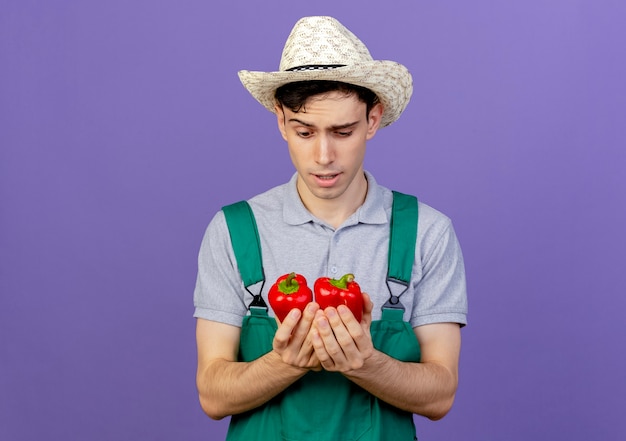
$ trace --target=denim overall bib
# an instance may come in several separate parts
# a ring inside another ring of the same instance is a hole
[[[232,416],[226,441],[253,440],[316,441],[391,441],[416,440],[413,415],[389,405],[375,397],[340,374],[323,370],[319,372],[309,372],[281,393],[260,407],[244,413]],[[258,232],[252,211],[246,201],[223,207],[240,272],[245,286],[253,296],[248,315],[243,319],[238,361],[252,361],[271,351],[273,338],[277,328],[276,320],[268,315],[267,307],[260,293],[255,295],[248,288],[264,281]],[[411,276],[417,232],[417,201],[415,197],[393,191],[394,199],[392,213],[387,284],[400,284],[407,288]],[[370,330],[375,348],[398,360],[409,362],[420,362],[420,348],[410,323],[403,321],[404,308],[399,300],[403,292],[392,294],[382,309],[382,319],[371,322]]]

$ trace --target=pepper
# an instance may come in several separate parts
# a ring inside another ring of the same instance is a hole
[[[361,321],[363,309],[363,299],[360,287],[354,280],[355,278],[353,274],[347,274],[339,279],[332,279],[328,277],[324,277],[317,279],[314,285],[315,300],[319,305],[322,310],[330,306],[336,307],[343,304],[347,306],[352,312],[357,321]]]
[[[279,277],[270,290],[268,294],[268,300],[277,318],[282,322],[287,315],[292,309],[296,308],[303,311],[307,304],[313,301],[313,295],[311,290],[307,285],[307,280],[301,275],[293,272]]]

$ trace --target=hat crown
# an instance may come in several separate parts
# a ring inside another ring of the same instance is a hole
[[[267,109],[274,112],[276,107],[275,93],[277,89],[289,83],[305,81],[334,81],[350,84],[368,89],[377,95],[384,110],[382,116],[380,126],[385,127],[398,119],[408,104],[413,90],[411,74],[405,66],[393,61],[373,60],[366,46],[350,31],[332,17],[319,16],[301,18],[293,28],[284,46],[278,72],[264,72],[244,70],[238,72],[240,80],[253,97]]]
[[[352,65],[373,60],[366,46],[349,30],[333,17],[322,17],[306,17],[299,20],[292,30],[285,44],[280,62],[279,71],[285,71],[304,66]]]

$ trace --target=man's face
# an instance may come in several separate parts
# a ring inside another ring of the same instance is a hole
[[[298,173],[297,189],[306,207],[314,213],[317,208],[328,207],[328,202],[335,202],[356,208],[363,202],[367,188],[363,170],[363,164],[366,148],[366,141],[374,136],[379,126],[383,107],[379,104],[370,110],[369,120],[366,114],[366,105],[353,94],[347,96],[339,91],[330,93],[309,98],[304,108],[297,112],[278,106],[276,110],[279,128],[283,137],[287,142],[292,161]]]

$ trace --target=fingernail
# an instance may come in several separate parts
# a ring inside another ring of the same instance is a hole
[[[340,315],[345,315],[349,312],[349,308],[348,307],[344,305],[339,305],[341,306],[338,306],[337,310]]]
[[[289,314],[290,317],[294,319],[298,319],[300,315],[300,310],[298,309],[292,309]]]

